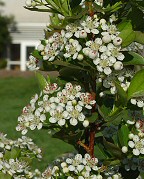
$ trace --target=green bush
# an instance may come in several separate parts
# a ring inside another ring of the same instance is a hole
[[[7,64],[7,61],[5,59],[1,59],[3,60],[0,60],[0,69],[2,69],[6,68]]]

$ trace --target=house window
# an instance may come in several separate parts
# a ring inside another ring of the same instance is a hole
[[[26,49],[26,59],[28,60],[31,53],[34,51],[35,47],[36,46],[27,46]]]
[[[10,68],[15,70],[19,70],[20,68],[20,44],[11,44],[10,51]]]

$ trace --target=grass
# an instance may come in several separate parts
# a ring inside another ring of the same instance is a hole
[[[18,117],[21,113],[23,107],[28,104],[32,95],[39,92],[38,84],[37,83],[35,78],[34,77],[28,78],[24,78],[17,77],[13,78],[0,78],[0,132],[6,133],[8,137],[9,138],[16,139],[16,138],[21,136],[20,133],[15,130],[15,128],[17,124],[17,119]],[[42,148],[43,154],[43,159],[41,163],[34,162],[34,166],[35,168],[39,168],[40,170],[44,170],[44,168],[58,156],[59,156],[64,153],[73,151],[73,147],[67,144],[60,140],[51,138],[48,134],[47,131],[39,130],[41,131],[37,131],[29,132],[28,134],[34,141],[38,146]]]

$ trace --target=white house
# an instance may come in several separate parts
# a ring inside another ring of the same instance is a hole
[[[26,66],[26,62],[28,58],[29,55],[38,44],[40,39],[44,39],[44,29],[49,21],[49,14],[47,13],[43,13],[30,11],[24,8],[25,4],[25,0],[4,0],[5,6],[0,9],[4,14],[8,15],[12,15],[15,17],[16,25],[16,29],[15,31],[11,31],[12,43],[7,50],[7,61],[8,61],[7,65],[7,69],[17,69],[23,71],[27,70]]]

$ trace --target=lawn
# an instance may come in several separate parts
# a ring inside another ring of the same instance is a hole
[[[35,78],[34,77],[26,78],[14,77],[16,78],[0,78],[0,132],[6,133],[8,136],[8,138],[17,139],[15,138],[20,137],[20,133],[16,132],[15,128],[17,124],[17,119],[18,117],[21,113],[23,107],[28,104],[31,97],[33,95],[36,93],[39,93],[39,90],[37,82]],[[73,151],[73,147],[59,140],[51,138],[48,134],[47,131],[39,130],[41,131],[35,131],[28,133],[29,136],[34,139],[35,143],[40,147],[42,148],[43,154],[43,159],[41,163],[35,163],[34,161],[34,167],[40,168],[42,170],[51,162],[58,156],[59,156],[64,153]]]

